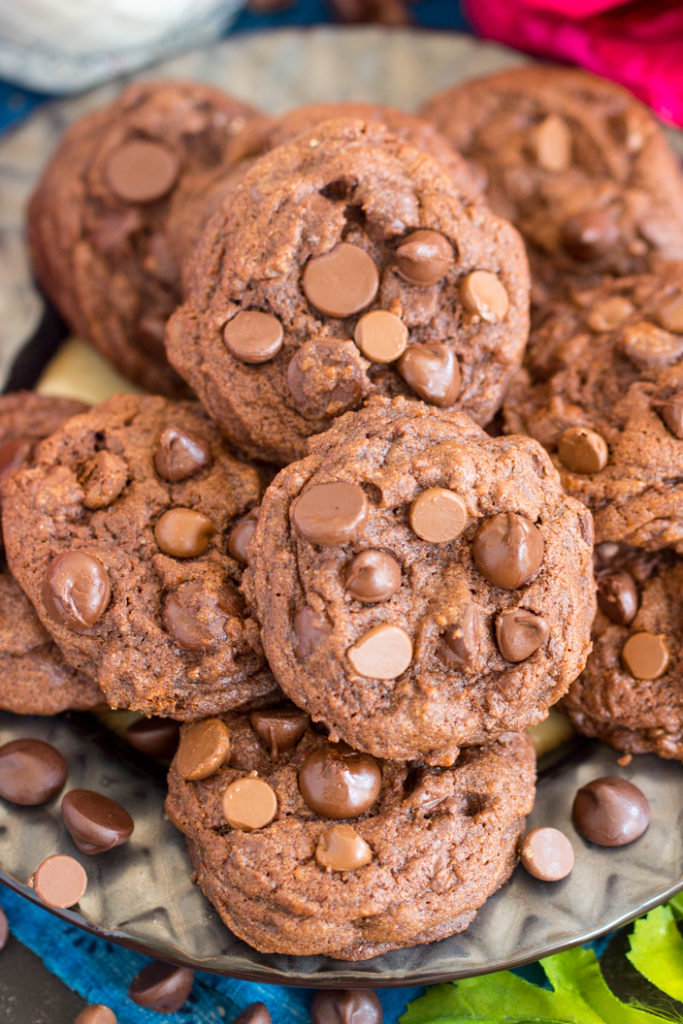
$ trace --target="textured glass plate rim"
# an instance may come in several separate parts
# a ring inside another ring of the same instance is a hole
[[[434,91],[460,78],[526,62],[520,54],[464,36],[420,30],[324,29],[286,30],[230,39],[210,48],[158,64],[137,77],[187,77],[216,81],[242,96],[275,111],[316,99],[372,99],[410,108]],[[417,970],[399,970],[387,963],[403,953],[429,961],[429,950],[453,939],[354,964],[315,957],[321,968],[303,970],[304,958],[265,957],[247,949],[248,954],[265,962],[244,968],[244,958],[228,954],[218,958],[192,956],[160,938],[151,941],[102,926],[77,911],[49,911],[92,934],[154,957],[246,980],[317,987],[353,986],[383,987],[431,983],[517,966],[593,939],[624,924],[683,889],[683,856],[679,849],[668,867],[669,884],[651,887],[593,927],[578,927],[559,937],[469,966],[455,959],[449,969],[430,970],[427,963]],[[42,302],[31,284],[23,239],[23,204],[37,177],[50,143],[73,117],[109,99],[121,87],[119,83],[98,88],[83,96],[50,104],[0,143],[0,182],[8,171],[15,189],[0,202],[0,232],[5,256],[14,273],[5,293],[0,282],[0,299],[11,297],[10,315],[0,327],[0,347],[5,358],[23,348],[42,315]],[[563,760],[563,770],[582,781],[615,769],[616,754],[600,744],[581,744]],[[467,932],[455,938],[467,943],[468,935],[480,930],[486,910],[505,898],[514,886],[527,894],[530,907],[540,903],[550,917],[559,888],[532,881],[518,868],[512,883],[490,901]],[[653,790],[671,775],[673,766],[654,758],[637,758],[629,777]],[[339,79],[339,70],[354,66],[356,59],[378,61],[390,74],[374,77],[382,82],[368,94],[366,72]],[[44,906],[31,889],[0,866],[0,881],[38,905]],[[294,53],[311,59],[298,64],[312,69],[314,78],[294,79],[286,62]],[[540,782],[538,795],[552,793],[549,803],[553,809],[558,802],[548,775]],[[635,870],[628,852],[638,848],[638,843],[620,852],[622,869]],[[533,824],[552,823],[571,831],[568,821],[550,821],[547,815]],[[429,67],[429,74],[416,87],[414,71]],[[254,66],[267,68],[266,78],[254,79]],[[682,133],[671,132],[673,143],[680,149]],[[287,961],[283,970],[267,963]],[[288,87],[280,88],[283,73]]]

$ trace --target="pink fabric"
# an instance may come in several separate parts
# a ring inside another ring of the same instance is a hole
[[[530,53],[568,61],[623,84],[654,109],[664,119],[683,126],[683,2],[679,0],[634,0],[625,4],[610,0],[466,0],[466,12],[476,30],[482,35]]]

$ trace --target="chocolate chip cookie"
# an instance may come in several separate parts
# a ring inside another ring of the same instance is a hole
[[[670,552],[649,553],[604,543],[596,549],[596,570],[599,610],[594,626],[594,646],[584,672],[572,686],[563,703],[564,709],[580,732],[600,739],[623,751],[634,753],[654,752],[663,757],[683,760],[683,642],[681,634],[683,619],[683,561]]]
[[[65,663],[60,651],[40,623],[28,599],[11,575],[4,559],[0,564],[0,708],[20,714],[52,715],[68,709],[89,710],[105,702],[97,684]],[[78,401],[37,395],[30,392],[17,392],[0,396],[0,486],[12,471],[31,462],[37,442],[58,428],[71,416],[84,411],[87,407]]]
[[[658,273],[626,278],[606,279],[596,288],[573,288],[571,300],[556,304],[543,325],[532,333],[527,372],[521,372],[512,382],[505,401],[504,418],[508,431],[527,433],[541,441],[550,452],[568,492],[588,504],[594,512],[597,541],[616,541],[649,548],[673,547],[683,552],[683,293],[683,263],[662,265]]]
[[[658,122],[648,109],[618,85],[578,70],[535,66],[505,71],[456,86],[431,99],[421,110],[466,158],[480,167],[487,180],[486,193],[493,209],[517,226],[528,244],[536,301],[543,304],[562,282],[559,274],[572,276],[589,272],[641,273],[651,268],[654,259],[683,259],[683,176]]]
[[[283,464],[304,454],[306,437],[324,430],[342,412],[356,408],[371,394],[418,396],[433,406],[465,410],[482,423],[492,418],[509,379],[521,361],[528,325],[528,281],[525,252],[516,231],[458,188],[441,164],[376,124],[341,119],[324,124],[261,157],[242,178],[233,196],[211,220],[195,255],[190,296],[169,322],[166,336],[169,360],[193,388],[226,435],[251,454]]]
[[[283,469],[264,494],[243,585],[261,623],[263,645],[275,677],[289,697],[330,728],[332,736],[377,756],[452,765],[460,748],[542,720],[586,664],[594,609],[591,515],[581,504],[565,496],[551,462],[539,444],[529,438],[491,438],[465,415],[406,400],[373,399],[362,412],[343,416],[329,432],[310,441],[310,456]]]
[[[174,395],[186,390],[166,362],[163,341],[165,321],[178,303],[179,271],[165,236],[169,204],[198,174],[218,165],[228,166],[242,151],[236,136],[256,111],[242,102],[208,86],[190,82],[141,82],[130,85],[115,102],[78,120],[68,130],[43,175],[29,208],[29,242],[36,276],[73,331],[88,339],[130,379],[151,391]]]
[[[258,500],[260,487],[256,470],[230,456],[216,428],[195,403],[169,401],[159,397],[119,395],[70,420],[38,448],[34,465],[13,474],[5,487],[4,528],[9,565],[70,665],[94,675],[112,706],[188,720],[229,709],[267,692],[272,684],[257,674],[264,663],[256,623],[245,611],[237,589],[241,574],[240,548],[230,533]]]
[[[454,766],[445,770],[377,759],[334,743],[308,726],[305,715],[293,708],[231,715],[185,728],[170,774],[166,812],[187,838],[199,886],[233,932],[261,952],[300,955],[323,954],[345,960],[363,960],[394,949],[429,942],[465,929],[487,898],[507,880],[516,862],[516,845],[533,802],[536,760],[527,736],[507,734],[497,742],[463,751]]]

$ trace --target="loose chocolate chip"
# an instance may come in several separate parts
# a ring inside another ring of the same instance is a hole
[[[396,250],[396,266],[400,275],[411,284],[419,286],[428,286],[436,284],[444,277],[454,262],[453,248],[448,240],[441,233],[431,230],[418,230],[408,235],[401,241]]]
[[[266,1006],[260,1002],[254,1002],[241,1011],[238,1015],[232,1022],[232,1024],[271,1024],[271,1016]]]
[[[476,666],[476,660],[482,629],[482,613],[473,603],[465,606],[460,617],[460,621],[447,632],[442,653],[446,661],[458,668],[468,671],[473,670]]]
[[[521,840],[519,850],[521,861],[525,869],[534,877],[544,881],[558,881],[568,876],[574,866],[574,852],[569,840],[560,830],[550,827],[532,829]]]
[[[154,530],[155,542],[165,554],[177,558],[195,558],[204,554],[208,547],[211,538],[217,531],[208,517],[193,509],[181,507],[176,507],[165,512],[156,523]]]
[[[310,808],[322,817],[340,819],[354,818],[364,813],[374,804],[380,792],[382,779],[380,767],[372,756],[351,750],[344,745],[338,746],[330,744],[315,750],[308,755],[302,764],[298,774],[299,788],[304,801]]]
[[[658,678],[664,674],[669,664],[670,658],[670,653],[663,637],[644,631],[630,635],[624,645],[621,652],[621,657],[626,669],[635,679],[650,680]]]
[[[463,279],[460,289],[461,300],[466,308],[487,322],[494,323],[502,321],[505,317],[509,308],[509,300],[508,293],[496,274],[488,271],[478,270],[470,273]]]
[[[29,460],[32,454],[34,446],[33,442],[26,438],[19,438],[6,443],[0,447],[0,476],[4,475],[11,472],[25,463]]]
[[[227,618],[241,618],[243,613],[242,599],[236,589],[228,582],[222,584],[217,590],[209,588],[202,580],[188,580],[178,586],[176,590],[168,594],[164,602],[163,624],[166,631],[181,648],[188,651],[214,651],[226,638],[225,626]]]
[[[101,1004],[97,1004],[86,1007],[74,1020],[74,1024],[117,1024],[117,1018],[111,1009]]]
[[[401,627],[389,623],[385,623],[371,628],[353,645],[347,650],[347,656],[355,672],[366,678],[385,680],[395,679],[407,670],[412,660],[413,652],[412,640]]]
[[[0,797],[12,803],[27,806],[36,806],[52,800],[60,791],[66,782],[68,771],[67,763],[59,752],[51,745],[39,740],[29,739],[19,739],[0,746]]]
[[[250,364],[262,364],[272,359],[282,348],[284,334],[281,322],[273,315],[255,310],[245,310],[240,312],[226,324],[223,333],[224,342],[229,350],[238,360]]]
[[[605,210],[587,210],[568,219],[563,228],[563,242],[568,253],[580,262],[589,262],[606,254],[614,247],[619,237],[619,227],[612,214]]]
[[[679,391],[663,394],[653,400],[653,406],[660,416],[668,430],[679,440],[683,440],[683,389]]]
[[[625,355],[639,368],[662,368],[680,360],[683,355],[683,336],[674,334],[646,321],[624,327],[621,342],[621,348]]]
[[[87,874],[78,861],[68,855],[54,855],[45,859],[36,869],[32,877],[31,883],[36,893],[45,904],[56,909],[66,909],[75,906],[84,895],[87,887]]]
[[[534,134],[534,147],[537,165],[544,170],[553,173],[557,173],[567,170],[571,163],[572,137],[569,127],[563,119],[555,114],[549,114],[536,128]]]
[[[338,824],[330,827],[320,836],[315,852],[315,858],[318,864],[327,871],[351,871],[356,870],[368,864],[372,859],[372,851],[369,845],[356,831],[352,826],[344,824]]]
[[[591,781],[579,789],[573,802],[572,817],[575,827],[588,840],[598,845],[612,847],[625,845],[639,838],[646,830],[650,821],[650,805],[642,791],[626,780],[616,777],[603,777]]]
[[[180,732],[180,726],[178,722],[167,718],[160,718],[141,719],[133,723],[127,730],[125,734],[126,741],[135,749],[147,756],[156,759],[166,761],[171,760],[175,753],[179,742]]]
[[[329,633],[331,628],[324,614],[317,612],[306,604],[295,613],[293,621],[294,630],[296,637],[295,654],[299,660],[306,661],[314,652],[321,642]]]
[[[345,589],[350,596],[364,603],[373,603],[386,601],[397,591],[401,583],[401,568],[395,559],[381,551],[367,550],[356,556],[351,562],[347,571]]]
[[[305,266],[302,281],[303,292],[313,307],[329,317],[342,318],[358,313],[373,301],[378,290],[379,280],[377,268],[371,257],[362,248],[343,241],[328,253],[310,259]]]
[[[621,326],[634,310],[633,304],[623,296],[613,296],[593,306],[587,314],[586,321],[591,330],[597,333],[612,331]]]
[[[328,416],[335,416],[358,405],[367,390],[368,384],[363,362],[355,344],[331,339],[317,338],[303,343],[294,354],[287,368],[286,383],[298,413],[308,419],[317,419]]]
[[[376,994],[370,990],[331,990],[319,990],[314,997],[311,1007],[312,1024],[382,1024],[383,1015],[381,1004]]]
[[[228,760],[231,747],[229,731],[224,722],[217,718],[211,718],[191,725],[182,733],[179,747],[176,755],[175,766],[183,779],[197,781],[210,777]]]
[[[292,511],[292,520],[297,533],[308,541],[321,545],[333,545],[342,544],[357,538],[362,532],[369,511],[367,499],[361,487],[355,484],[342,481],[311,486],[304,490],[294,505]]]
[[[120,145],[109,157],[106,167],[106,174],[109,185],[119,198],[127,202],[143,203],[156,201],[166,196],[175,184],[179,171],[179,161],[175,154],[162,144],[142,139],[135,139]]]
[[[561,462],[569,471],[586,474],[595,474],[606,467],[609,455],[608,447],[603,437],[593,430],[583,427],[573,427],[564,431],[558,442],[558,455]]]
[[[621,626],[629,625],[637,613],[639,600],[637,587],[635,581],[631,575],[623,570],[597,576],[597,599],[600,610],[614,623]]]
[[[134,826],[133,819],[121,805],[100,793],[83,789],[69,791],[62,800],[61,811],[64,823],[78,849],[83,853],[91,855],[107,851],[128,841],[133,832]]]
[[[255,533],[258,521],[259,510],[257,506],[240,519],[232,528],[228,536],[227,545],[229,554],[239,562],[247,564],[247,548]]]
[[[255,776],[248,776],[234,781],[226,788],[222,800],[223,813],[231,827],[244,831],[253,831],[267,826],[277,815],[277,798],[275,792],[267,782]]]
[[[505,610],[497,616],[496,623],[496,635],[498,647],[503,658],[512,663],[517,663],[527,659],[546,642],[549,634],[549,628],[546,620],[541,616],[521,608]]]
[[[410,345],[397,364],[399,373],[413,391],[425,400],[439,407],[450,407],[456,402],[461,389],[461,376],[458,362],[453,351],[446,345],[441,343]]]
[[[420,493],[412,502],[409,514],[410,525],[415,534],[422,539],[434,543],[445,543],[456,539],[462,532],[467,522],[468,516],[467,509],[462,498],[453,491],[440,487],[432,487]]]
[[[95,453],[84,468],[81,481],[84,491],[83,503],[86,508],[95,510],[107,507],[115,501],[124,489],[128,481],[128,468],[125,462],[119,455],[106,450],[102,450]]]
[[[253,729],[268,748],[272,760],[277,761],[280,755],[287,752],[295,746],[304,735],[309,726],[310,722],[308,715],[304,712],[296,708],[273,708],[251,712],[250,721]]]
[[[1,907],[0,910],[0,952],[4,949],[8,941],[10,932],[7,918]]]
[[[679,334],[683,334],[683,291],[678,291],[662,300],[657,309],[655,315],[658,323],[665,329]]]
[[[128,995],[131,1000],[138,1005],[162,1013],[174,1013],[182,1007],[188,998],[194,982],[194,971],[185,967],[176,966],[159,961],[151,961],[134,978],[129,988]]]
[[[54,557],[48,567],[43,588],[43,599],[49,616],[58,623],[76,631],[92,627],[101,617],[108,607],[111,596],[110,582],[106,569],[98,559],[82,551],[68,551]]]
[[[364,315],[358,322],[354,331],[354,339],[364,356],[372,362],[387,364],[397,360],[405,351],[408,340],[408,329],[399,317],[385,310],[374,310]]]
[[[486,520],[478,530],[473,543],[473,556],[479,572],[493,585],[503,589],[515,589],[527,583],[542,565],[544,554],[544,543],[542,535],[536,526],[526,517],[516,513],[507,512],[498,514]]]
[[[174,483],[183,481],[196,475],[211,463],[211,452],[208,444],[202,437],[176,426],[168,426],[161,434],[154,459],[156,471],[162,478]]]

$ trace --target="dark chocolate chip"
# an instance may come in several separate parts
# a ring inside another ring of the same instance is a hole
[[[589,262],[605,255],[614,247],[619,237],[619,227],[613,215],[607,210],[587,210],[568,219],[563,228],[563,240],[565,248],[570,255],[581,262]]]
[[[180,725],[176,720],[160,717],[148,719],[144,718],[133,723],[127,730],[125,734],[126,741],[135,749],[147,756],[157,760],[170,761],[176,752],[180,736]]]
[[[447,345],[440,343],[431,343],[409,346],[397,364],[400,374],[412,390],[423,399],[439,407],[450,407],[456,402],[461,389],[461,377],[458,362],[454,353]]]
[[[271,1024],[271,1016],[266,1006],[261,1002],[254,1002],[241,1011],[238,1015],[232,1022],[232,1024]]]
[[[36,806],[52,800],[60,791],[66,782],[68,771],[66,762],[60,753],[51,745],[39,740],[31,739],[19,739],[0,746],[0,797],[12,803],[27,806]]]
[[[194,979],[194,971],[185,967],[176,966],[155,960],[145,966],[133,979],[128,992],[129,998],[138,1005],[162,1013],[172,1013],[182,1008],[190,993]]]
[[[48,615],[58,623],[76,631],[90,628],[99,620],[108,607],[111,596],[111,587],[107,572],[100,560],[83,551],[68,551],[54,557],[47,568],[43,589],[43,598]]]
[[[639,838],[646,830],[650,821],[650,805],[643,792],[627,780],[617,777],[603,777],[591,781],[578,790],[573,803],[572,816],[575,827],[588,840],[599,845],[612,847],[625,845]]]
[[[496,619],[496,636],[499,650],[504,659],[512,663],[517,663],[527,659],[546,642],[549,634],[549,628],[546,620],[541,616],[521,608],[516,608],[501,612]]]
[[[215,526],[207,516],[191,508],[175,507],[165,512],[156,523],[154,530],[154,537],[161,551],[172,557],[183,559],[197,558],[206,552],[212,537],[216,532]]]
[[[236,522],[228,536],[227,546],[229,554],[239,562],[247,564],[247,548],[255,533],[258,521],[259,510],[257,506]]]
[[[482,575],[492,584],[503,589],[515,589],[527,583],[542,565],[544,554],[544,540],[538,528],[526,517],[516,513],[508,512],[498,514],[486,520],[479,529],[473,541],[473,553],[475,562]]]
[[[133,819],[121,805],[102,794],[90,790],[76,789],[66,794],[62,801],[61,810],[64,823],[78,849],[83,853],[91,855],[107,851],[128,841],[134,829]]]
[[[440,281],[454,263],[453,249],[448,239],[437,231],[422,229],[411,233],[401,240],[396,250],[396,264],[399,274],[411,284],[418,286],[430,286]]]
[[[370,990],[339,990],[329,989],[316,992],[311,1007],[311,1017],[313,1024],[382,1024],[383,1014],[381,1004],[376,994]]]
[[[272,760],[277,761],[280,755],[287,752],[295,746],[305,733],[310,723],[308,715],[304,712],[296,708],[273,708],[254,711],[250,716],[250,721],[253,729],[268,748]]]
[[[9,924],[6,915],[0,906],[0,952],[4,949],[8,941],[10,933]]]
[[[166,427],[160,437],[154,460],[157,473],[164,479],[174,483],[186,480],[198,474],[210,464],[212,458],[209,444],[198,435],[176,426]]]
[[[355,818],[369,809],[378,797],[381,788],[382,774],[377,762],[371,755],[355,752],[343,746],[328,745],[314,750],[304,761],[299,771],[299,789],[306,804],[319,815],[328,818],[342,819]]]
[[[331,627],[324,614],[316,611],[306,604],[294,614],[293,625],[296,636],[295,654],[299,660],[306,661],[313,653],[330,632]]]
[[[87,1007],[82,1011],[78,1015],[74,1021],[74,1024],[117,1024],[117,1018],[111,1009],[101,1004],[95,1004]]]
[[[386,601],[397,591],[401,583],[401,568],[395,559],[383,552],[374,550],[367,550],[356,556],[348,567],[345,586],[346,592],[363,603],[373,603]]]
[[[215,649],[226,640],[225,626],[227,618],[241,618],[243,613],[242,601],[238,592],[230,583],[226,582],[218,590],[212,589],[200,580],[189,580],[180,584],[176,590],[167,595],[164,606],[163,619],[164,628],[180,647],[189,651],[209,651]]]
[[[597,599],[600,610],[614,623],[621,626],[629,625],[637,613],[639,601],[638,589],[634,579],[627,571],[617,571],[610,573],[605,573],[597,577]]]
[[[362,358],[356,346],[350,342],[318,338],[305,342],[298,348],[288,365],[286,373],[286,382],[297,412],[305,418],[313,420],[336,415],[359,405],[369,385],[367,379]]]

